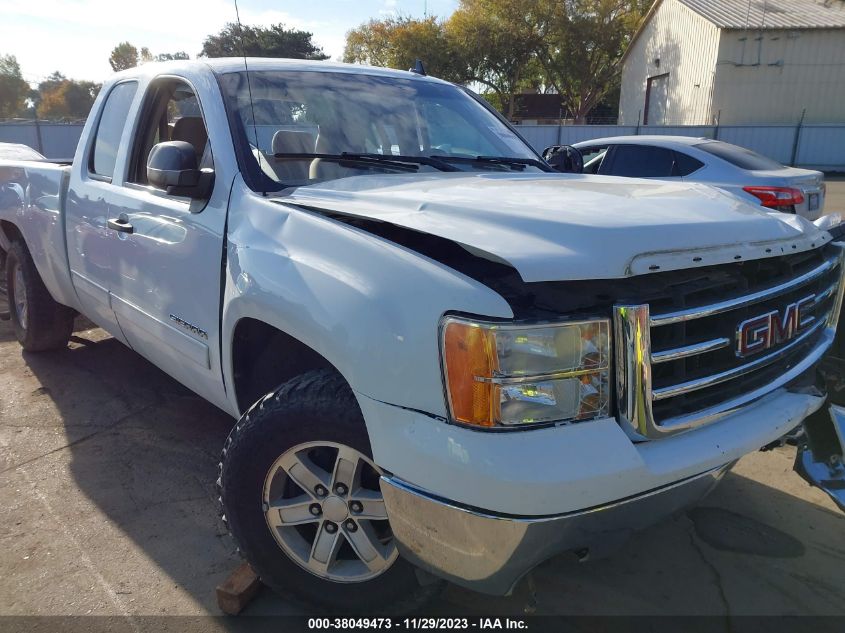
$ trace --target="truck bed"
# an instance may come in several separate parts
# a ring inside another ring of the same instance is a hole
[[[6,251],[18,232],[24,237],[37,269],[47,288],[56,301],[75,308],[77,304],[69,273],[65,231],[65,208],[67,197],[70,167],[63,162],[0,160],[0,237],[0,248]]]

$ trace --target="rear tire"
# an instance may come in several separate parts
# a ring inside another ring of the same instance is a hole
[[[72,309],[58,303],[52,298],[44,284],[24,243],[17,241],[11,244],[6,259],[6,283],[10,315],[17,340],[26,351],[37,352],[58,349],[66,346],[73,330],[75,313]]]
[[[259,400],[241,419],[229,435],[222,454],[218,484],[223,517],[242,554],[267,586],[282,594],[292,594],[309,604],[340,612],[370,614],[400,614],[419,607],[438,594],[444,583],[438,580],[422,586],[413,565],[398,557],[378,490],[378,479],[364,422],[356,400],[346,381],[334,371],[325,369],[304,373]],[[339,488],[341,456],[350,456],[369,472],[346,490]],[[326,537],[324,530],[340,543],[321,564],[316,540]],[[355,546],[356,538],[369,538],[381,552],[379,560],[355,555],[366,550],[368,542]],[[302,507],[299,514],[288,514],[297,508],[277,509],[286,501]],[[290,472],[298,475],[278,483],[279,472],[283,478]],[[386,519],[367,520],[371,508],[374,516]],[[322,479],[312,478],[315,471]]]

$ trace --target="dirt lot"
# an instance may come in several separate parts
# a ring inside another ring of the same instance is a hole
[[[189,615],[218,614],[213,590],[239,562],[218,518],[214,489],[218,452],[233,420],[195,396],[97,328],[78,331],[67,351],[37,355],[21,354],[8,322],[0,322],[0,614],[40,614]],[[845,614],[845,518],[823,494],[807,486],[792,470],[794,448],[746,456],[701,507],[640,534],[611,559],[578,565],[562,558],[549,561],[534,573],[540,614]],[[450,586],[430,613],[522,614],[528,595],[523,585],[513,597],[490,598]],[[248,610],[249,614],[302,614],[303,606],[264,591]],[[845,182],[832,183],[828,209],[845,211]]]

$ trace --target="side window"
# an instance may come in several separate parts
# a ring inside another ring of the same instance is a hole
[[[675,163],[674,170],[672,175],[683,177],[691,174],[704,166],[704,163],[693,157],[683,153],[675,151]]]
[[[598,174],[602,163],[607,154],[608,146],[604,145],[605,146],[593,146],[582,148],[580,149],[583,159],[584,166],[583,173],[594,174]]]
[[[614,153],[612,165],[609,173],[616,176],[650,178],[648,177],[669,177],[673,176],[674,155],[671,150],[658,147],[639,145],[617,145]]]
[[[125,82],[117,85],[111,90],[104,104],[98,125],[94,144],[89,163],[89,171],[93,174],[109,180],[113,178],[119,147],[120,140],[137,87],[137,82]]]
[[[213,166],[207,131],[196,94],[189,84],[179,79],[165,78],[153,82],[148,89],[142,114],[141,124],[138,129],[134,141],[128,182],[144,185],[148,184],[146,171],[147,159],[154,145],[167,141],[186,141],[192,145],[197,155],[197,164],[201,169]]]

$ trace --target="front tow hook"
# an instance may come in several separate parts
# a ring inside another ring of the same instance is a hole
[[[799,445],[794,466],[795,471],[811,485],[816,487],[828,494],[841,510],[845,513],[845,407],[831,405],[827,411],[823,408],[809,417],[804,422],[805,435]]]

